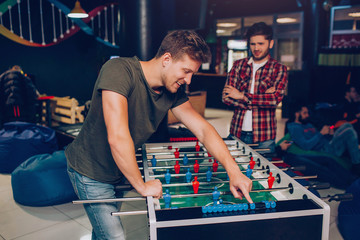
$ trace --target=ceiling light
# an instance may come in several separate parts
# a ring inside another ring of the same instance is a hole
[[[77,0],[74,7],[71,11],[67,16],[71,18],[87,18],[88,16],[88,15],[81,6],[79,1]]]
[[[279,18],[276,20],[278,24],[279,23],[293,23],[297,21],[295,18],[283,17],[285,18]]]
[[[217,27],[236,27],[237,25],[237,23],[217,23]]]
[[[352,12],[354,13],[349,13],[348,16],[353,17],[360,17],[360,12]]]

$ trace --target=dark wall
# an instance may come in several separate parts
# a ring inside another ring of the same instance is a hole
[[[319,66],[313,70],[313,74],[312,74],[314,81],[311,82],[311,91],[310,93],[314,102],[321,102],[338,103],[342,101],[344,97],[344,93],[346,82],[350,72],[350,83],[356,87],[359,92],[360,90],[360,81],[359,83],[360,75],[360,67],[337,67]]]
[[[34,75],[37,87],[40,93],[46,93],[47,95],[66,96],[76,97],[79,101],[90,99],[93,86],[96,80],[97,75],[103,63],[112,55],[118,55],[118,49],[113,49],[100,44],[92,37],[80,32],[68,40],[54,46],[42,48],[29,47],[11,41],[0,35],[0,45],[5,51],[5,57],[0,57],[0,70],[4,71],[13,65],[19,65],[23,67],[24,72]]]
[[[97,77],[97,75],[103,63],[113,55],[119,55],[119,49],[109,47],[95,40],[95,37],[85,34],[81,29],[78,33],[54,46],[46,47],[32,47],[23,45],[15,42],[1,35],[0,36],[1,55],[0,60],[0,71],[2,72],[14,65],[19,65],[23,68],[24,72],[32,75],[35,79],[36,85],[40,93],[58,96],[67,96],[76,97],[80,102],[85,101],[91,98],[92,89]],[[94,1],[86,2],[82,0],[82,7],[88,12],[97,6],[106,2],[105,0],[98,3]],[[45,21],[45,34],[52,30],[52,21]],[[34,13],[33,17],[33,31],[39,27],[39,22]],[[74,1],[65,0],[61,1],[71,9],[74,5]],[[39,8],[38,4],[33,1],[30,1],[35,5],[31,5],[31,9]],[[44,14],[44,19],[48,19],[50,13],[47,10]],[[51,39],[52,35],[48,34],[46,40],[47,44]],[[26,29],[26,23],[24,19],[23,28]],[[28,17],[25,11],[23,18]],[[16,14],[12,17],[16,21]],[[24,38],[29,39],[26,34]],[[13,10],[13,15],[17,12]]]

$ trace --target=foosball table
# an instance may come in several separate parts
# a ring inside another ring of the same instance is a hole
[[[113,216],[120,216],[126,214],[147,214],[150,240],[205,239],[282,239],[299,240],[320,239],[324,240],[329,238],[330,212],[329,206],[305,187],[298,183],[294,177],[290,177],[286,173],[253,149],[239,140],[224,140],[231,154],[241,170],[246,175],[253,181],[253,188],[250,195],[254,203],[250,205],[245,198],[241,200],[234,198],[229,189],[229,181],[226,171],[217,160],[212,157],[202,145],[195,141],[188,142],[155,143],[143,144],[142,153],[138,158],[139,169],[143,171],[145,181],[159,179],[163,185],[163,198],[158,200],[151,197],[146,197],[147,205],[147,211],[136,213],[126,213],[122,212],[112,213]],[[121,199],[118,201],[144,200],[143,197],[129,199]]]

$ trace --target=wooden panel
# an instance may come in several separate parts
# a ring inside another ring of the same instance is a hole
[[[206,95],[207,95],[206,91],[197,91],[199,92],[194,92],[189,94],[189,100],[194,109],[202,116],[204,116],[206,104]],[[168,115],[168,124],[171,124],[179,122],[179,120],[172,114],[171,110],[169,110]]]

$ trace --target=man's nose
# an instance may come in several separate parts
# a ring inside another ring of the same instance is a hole
[[[191,82],[192,75],[185,77],[184,80],[188,86]]]

